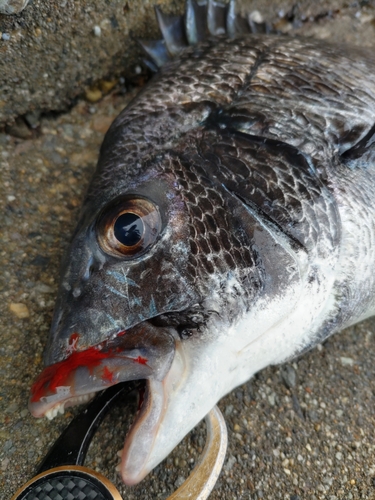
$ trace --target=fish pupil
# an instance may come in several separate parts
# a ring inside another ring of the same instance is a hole
[[[144,230],[144,225],[142,221],[142,218],[135,214],[130,212],[122,214],[118,217],[114,225],[114,234],[116,238],[119,242],[125,246],[135,246],[141,240]]]

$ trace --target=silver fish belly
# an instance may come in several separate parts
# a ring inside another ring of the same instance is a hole
[[[340,47],[312,40],[245,33],[250,27],[235,14],[232,1],[228,10],[213,2],[203,6],[188,0],[185,19],[158,15],[165,41],[144,45],[159,72],[113,123],[102,145],[98,165],[66,258],[45,360],[47,366],[31,390],[30,409],[35,416],[53,416],[97,391],[123,380],[146,379],[146,390],[142,408],[126,440],[121,461],[121,476],[128,485],[137,483],[164,458],[224,395],[266,366],[288,360],[340,330],[375,313],[375,194],[375,59],[373,51]],[[201,22],[203,12],[208,25]]]

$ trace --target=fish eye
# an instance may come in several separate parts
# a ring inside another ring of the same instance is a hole
[[[99,244],[104,252],[115,256],[132,258],[143,254],[156,240],[161,230],[161,217],[157,206],[149,200],[138,197],[125,197],[127,198],[118,199],[106,207],[104,209],[99,217],[96,230]]]
[[[122,214],[116,219],[114,226],[114,236],[119,242],[125,246],[130,247],[137,245],[142,238],[144,231],[144,225],[141,217],[131,212],[126,213]]]

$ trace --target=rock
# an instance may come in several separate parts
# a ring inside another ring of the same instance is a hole
[[[10,311],[16,316],[21,319],[28,318],[30,315],[29,309],[27,307],[24,303],[10,303],[9,306]]]
[[[39,126],[40,122],[39,120],[40,118],[40,111],[35,111],[35,110],[26,114],[24,118],[27,123],[31,128],[35,128]]]
[[[179,476],[176,481],[175,480],[174,487],[177,489],[178,488],[184,483],[185,479],[183,476]]]
[[[93,119],[92,124],[92,129],[98,132],[105,134],[109,128],[114,118],[110,116],[98,116]]]
[[[11,15],[20,13],[27,5],[29,2],[29,0],[0,0],[0,14],[2,14]]]
[[[15,137],[23,139],[28,139],[32,137],[32,133],[31,131],[27,126],[24,120],[20,117],[15,120],[14,124],[11,125],[6,128],[7,133]]]
[[[294,388],[296,385],[296,378],[297,380],[296,372],[292,366],[290,365],[286,365],[281,368],[281,376],[284,383],[287,388],[290,389]]]
[[[90,88],[86,90],[85,95],[85,99],[90,102],[95,102],[99,101],[102,97],[103,95],[100,89],[96,88]]]
[[[340,357],[340,362],[341,360],[342,365],[347,366],[352,366],[356,363],[355,362],[352,358],[348,357]]]
[[[1,461],[1,465],[0,467],[2,471],[6,471],[10,462],[10,459],[9,458],[5,458]]]
[[[115,86],[118,82],[118,79],[114,79],[112,80],[101,80],[99,83],[100,90],[105,94],[111,91]]]

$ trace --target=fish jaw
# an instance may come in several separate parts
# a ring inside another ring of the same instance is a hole
[[[162,380],[169,369],[174,356],[175,342],[173,335],[169,329],[161,328],[156,328],[146,322],[126,332],[122,332],[117,338],[102,343],[81,351],[75,350],[65,359],[48,366],[44,369],[31,388],[31,396],[29,402],[29,411],[37,418],[45,416],[51,419],[59,413],[63,413],[65,407],[88,401],[97,392],[120,382],[152,378],[156,380]]]
[[[235,328],[225,322],[212,323],[204,336],[194,342],[177,341],[175,353],[171,366],[163,381],[147,380],[145,399],[138,416],[126,438],[118,469],[124,483],[130,486],[137,484],[151,471],[164,460],[187,434],[205,417],[221,398],[263,366],[255,363],[253,358],[248,358],[248,352],[244,361],[237,351],[242,345]],[[245,366],[240,379],[236,371],[237,362]],[[216,336],[217,342],[212,344],[212,336]],[[257,337],[255,329],[252,334]]]
[[[150,462],[149,458],[154,446],[164,415],[167,401],[167,396],[163,382],[157,381],[150,378],[147,382],[142,404],[140,411],[127,436],[121,455],[120,472],[124,483],[130,486],[138,483],[155,467]],[[158,463],[165,457],[163,456]]]

